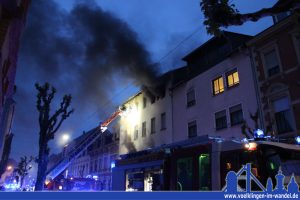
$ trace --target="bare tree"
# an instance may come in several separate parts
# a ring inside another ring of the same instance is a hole
[[[205,17],[204,25],[205,25],[208,33],[215,35],[220,35],[220,27],[227,27],[233,25],[241,25],[248,21],[253,21],[255,22],[264,17],[270,16],[287,11],[295,10],[300,8],[300,0],[278,0],[276,4],[270,8],[263,8],[257,12],[241,14],[234,4],[230,4],[230,0],[202,0],[200,4],[201,9]]]
[[[20,163],[19,161],[18,166],[15,170],[15,171],[20,177],[20,188],[22,188],[25,178],[28,174],[30,169],[32,168],[31,162],[34,160],[34,157],[31,156],[29,159],[27,156],[24,156],[20,158]]]
[[[45,83],[42,87],[38,84],[35,84],[36,89],[38,90],[36,106],[39,113],[39,129],[40,127],[39,136],[39,152],[37,160],[38,166],[37,178],[35,186],[35,191],[43,190],[46,177],[46,173],[49,157],[50,150],[48,146],[48,142],[54,138],[55,134],[62,124],[65,119],[67,119],[74,110],[69,108],[72,99],[71,95],[66,95],[64,96],[59,108],[55,112],[51,117],[50,113],[51,107],[51,103],[57,90],[53,87],[50,88],[49,83]]]

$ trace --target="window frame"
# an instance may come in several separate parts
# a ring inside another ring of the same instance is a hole
[[[146,130],[147,132],[146,121],[145,121],[143,122],[142,123],[142,137],[146,137],[147,134]]]
[[[167,129],[166,122],[166,112],[162,112],[164,113],[161,113],[161,130],[166,130]]]
[[[192,107],[196,105],[196,95],[195,88],[194,87],[190,88],[188,91],[187,89],[186,96],[186,107],[188,108]],[[190,102],[188,96],[189,94],[190,93],[193,92],[193,100],[191,101]]]
[[[134,128],[134,140],[137,140],[138,138],[138,131],[139,133],[138,129],[138,125],[137,124]]]
[[[191,120],[193,121],[189,121],[187,125],[188,134],[188,138],[193,138],[198,136],[198,131],[197,120]],[[193,124],[191,123],[196,123],[194,124],[196,128],[196,134],[195,135],[191,135],[190,132],[190,124]]]
[[[157,118],[153,117],[151,118],[150,129],[150,133],[153,134],[156,132],[156,121],[155,123],[156,119]]]
[[[214,113],[215,125],[215,129],[216,131],[223,130],[227,128],[228,128],[228,126],[227,113],[226,109],[225,109],[218,111]],[[225,116],[221,117],[224,118],[225,117],[226,126],[220,127],[217,126],[217,119],[221,119],[219,118],[218,118],[215,116],[219,113],[222,113],[220,112],[225,112]]]
[[[295,32],[291,34],[292,40],[293,40],[293,44],[295,49],[298,62],[298,67],[300,64],[300,46],[298,46],[298,40],[297,42],[298,38],[300,41],[300,32],[299,34],[296,30]]]
[[[244,116],[243,107],[241,103],[239,104],[234,105],[230,107],[229,108],[229,113],[230,125],[231,127],[234,126],[242,124],[245,120]],[[231,108],[232,109],[236,107],[239,106],[240,106],[241,109],[240,110],[242,114],[242,120],[234,123],[231,121],[233,121],[232,118],[232,113],[234,113],[238,111],[231,112]]]
[[[226,87],[229,88],[233,88],[238,86],[239,84],[240,86],[240,77],[239,72],[237,68],[235,68],[225,73],[226,81]],[[228,77],[231,76],[232,76],[233,80],[233,84],[231,85],[229,85]],[[237,73],[238,77],[238,82],[236,82],[235,83],[233,74],[236,73]]]
[[[212,87],[213,96],[216,96],[221,94],[225,92],[225,88],[224,79],[223,75],[221,75],[215,78],[211,81]],[[220,84],[219,79],[221,79],[222,77],[223,87],[223,91],[220,91]],[[218,93],[216,93],[215,88],[215,81],[218,80]]]
[[[295,117],[292,105],[290,99],[291,98],[287,95],[281,95],[270,99],[272,110],[272,116],[274,120],[274,126],[276,130],[278,135],[282,135],[290,133],[295,131]],[[278,128],[278,127],[276,119],[276,113],[280,113],[275,111],[274,102],[284,98],[287,98],[289,111],[290,111],[291,122],[290,123],[292,130],[284,132],[279,133]]]
[[[281,59],[279,52],[278,45],[277,47],[276,41],[273,41],[263,47],[259,49],[261,59],[264,73],[265,77],[265,79],[269,79],[275,77],[276,77],[282,73],[283,71]],[[279,71],[278,73],[271,76],[269,76],[268,71],[266,64],[265,54],[272,51],[273,50],[275,51],[278,62],[279,67]]]

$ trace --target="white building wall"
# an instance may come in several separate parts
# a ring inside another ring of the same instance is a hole
[[[149,100],[144,93],[140,93],[126,103],[124,105],[131,110],[128,113],[121,116],[120,122],[120,145],[119,149],[120,155],[125,154],[131,151],[139,151],[159,146],[165,144],[172,143],[172,125],[171,98],[168,92],[166,92],[165,97],[157,100],[153,103]],[[161,127],[161,114],[166,112],[166,129],[162,130]],[[155,133],[151,133],[151,119],[155,116]],[[146,121],[146,136],[142,138],[142,123]],[[134,136],[134,132],[136,125],[138,130],[138,136],[135,140]],[[145,96],[147,99],[147,103],[145,109],[143,106],[143,99]]]
[[[225,138],[230,138],[234,137],[239,138],[245,138],[241,133],[241,124],[231,127],[230,122],[229,107],[236,106],[234,105],[242,104],[243,115],[245,120],[248,122],[249,126],[254,128],[253,122],[250,118],[249,111],[253,114],[257,111],[257,104],[252,73],[250,58],[247,52],[239,52],[232,55],[225,60],[211,68],[203,73],[174,89],[173,94],[173,102],[174,106],[173,115],[174,119],[173,123],[174,127],[174,141],[179,141],[188,139],[188,123],[194,120],[197,120],[197,136],[203,135],[218,136]],[[225,73],[235,68],[237,68],[239,75],[239,85],[231,88],[226,88],[226,78]],[[215,113],[226,109],[227,121],[227,128],[216,131],[215,124]],[[213,94],[212,81],[220,75],[223,76],[225,91],[222,93],[215,96]],[[186,93],[192,86],[195,90],[196,102],[194,106],[187,108],[186,99]]]

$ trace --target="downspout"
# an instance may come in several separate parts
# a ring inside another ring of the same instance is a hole
[[[254,84],[255,91],[258,109],[259,113],[259,117],[260,125],[262,129],[262,130],[266,130],[265,128],[265,124],[263,118],[264,120],[264,116],[263,114],[261,104],[262,106],[260,94],[259,92],[258,81],[256,70],[256,68],[253,55],[253,49],[250,49],[250,47],[248,47],[249,52],[250,56],[250,61],[251,65],[252,73]]]

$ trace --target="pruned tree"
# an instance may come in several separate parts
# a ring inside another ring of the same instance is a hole
[[[24,156],[20,158],[20,162],[18,164],[17,169],[16,167],[15,172],[19,175],[20,179],[20,188],[22,188],[25,178],[28,174],[30,169],[32,168],[32,165],[31,164],[34,159],[34,157],[30,156],[29,158],[26,156]]]
[[[38,168],[37,177],[35,186],[35,190],[38,191],[43,190],[46,177],[46,173],[49,157],[50,150],[48,146],[48,142],[54,138],[56,133],[61,126],[64,120],[68,118],[74,111],[73,109],[69,109],[71,103],[71,99],[72,99],[71,95],[65,95],[63,98],[59,108],[55,111],[53,115],[50,115],[51,107],[51,103],[55,95],[56,91],[55,87],[50,87],[48,83],[46,83],[42,86],[37,83],[36,82],[35,86],[38,92],[36,106],[39,113],[39,153],[37,158]]]
[[[270,16],[287,11],[295,10],[300,8],[300,0],[278,0],[276,4],[270,8],[262,8],[261,10],[251,13],[247,13],[241,14],[234,4],[230,4],[230,0],[202,0],[200,4],[201,9],[203,12],[205,19],[204,24],[206,27],[208,33],[218,36],[221,33],[219,28],[223,27],[225,28],[232,25],[241,25],[248,21],[252,21],[255,22],[264,17]]]

